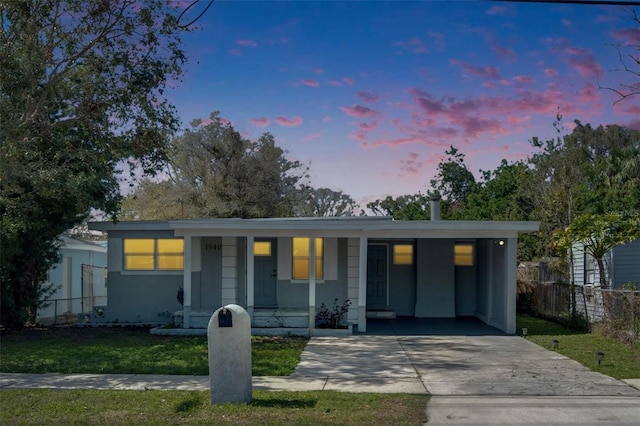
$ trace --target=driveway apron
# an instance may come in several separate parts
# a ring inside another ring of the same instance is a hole
[[[407,386],[397,391],[421,393],[428,392],[433,395],[446,396],[488,395],[507,396],[640,396],[640,391],[625,383],[593,371],[558,353],[547,350],[521,337],[507,335],[476,320],[388,320],[384,322],[372,322],[368,333],[346,337],[332,337],[312,338],[302,354],[301,361],[291,379],[326,380],[325,389],[337,389],[351,391],[369,391],[373,388],[396,381]]]

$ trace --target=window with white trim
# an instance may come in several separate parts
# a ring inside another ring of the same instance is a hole
[[[309,279],[310,261],[310,239],[307,237],[293,237],[292,242],[292,280],[304,280]],[[315,276],[317,280],[323,279],[323,238],[315,238]]]
[[[178,271],[184,269],[184,240],[175,238],[157,239],[124,238],[123,242],[124,264],[124,270],[135,271]]]

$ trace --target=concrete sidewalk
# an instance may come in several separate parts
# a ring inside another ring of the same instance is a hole
[[[38,388],[61,389],[139,390],[171,390],[190,391],[195,390],[210,391],[209,376],[161,375],[119,374],[59,374],[55,373],[39,374],[26,374],[0,373],[0,389],[34,389]],[[383,381],[377,378],[369,378],[365,377],[348,379],[340,378],[262,376],[264,377],[253,377],[253,389],[259,390],[288,391],[314,391],[331,390],[348,392],[407,393],[427,394],[426,390],[418,379],[410,380],[403,378],[389,378]]]

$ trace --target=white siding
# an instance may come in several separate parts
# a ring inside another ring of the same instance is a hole
[[[352,303],[351,307],[348,312],[348,323],[358,323],[358,318],[359,286],[359,250],[360,240],[357,238],[348,238],[348,253],[347,262],[348,292],[347,296]]]
[[[237,238],[233,237],[222,237],[222,306],[233,303],[237,303]]]

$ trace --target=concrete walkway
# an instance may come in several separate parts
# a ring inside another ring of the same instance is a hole
[[[254,390],[333,390],[351,392],[432,394],[427,410],[430,424],[586,423],[640,424],[640,380],[619,381],[591,370],[555,352],[546,350],[520,337],[507,335],[478,322],[463,323],[452,320],[434,321],[413,320],[409,322],[397,321],[371,322],[367,335],[345,337],[320,337],[311,339],[302,354],[301,361],[293,375],[286,377],[253,377]],[[63,375],[57,374],[0,374],[0,389],[45,388],[209,390],[208,376],[93,375],[89,374]]]

